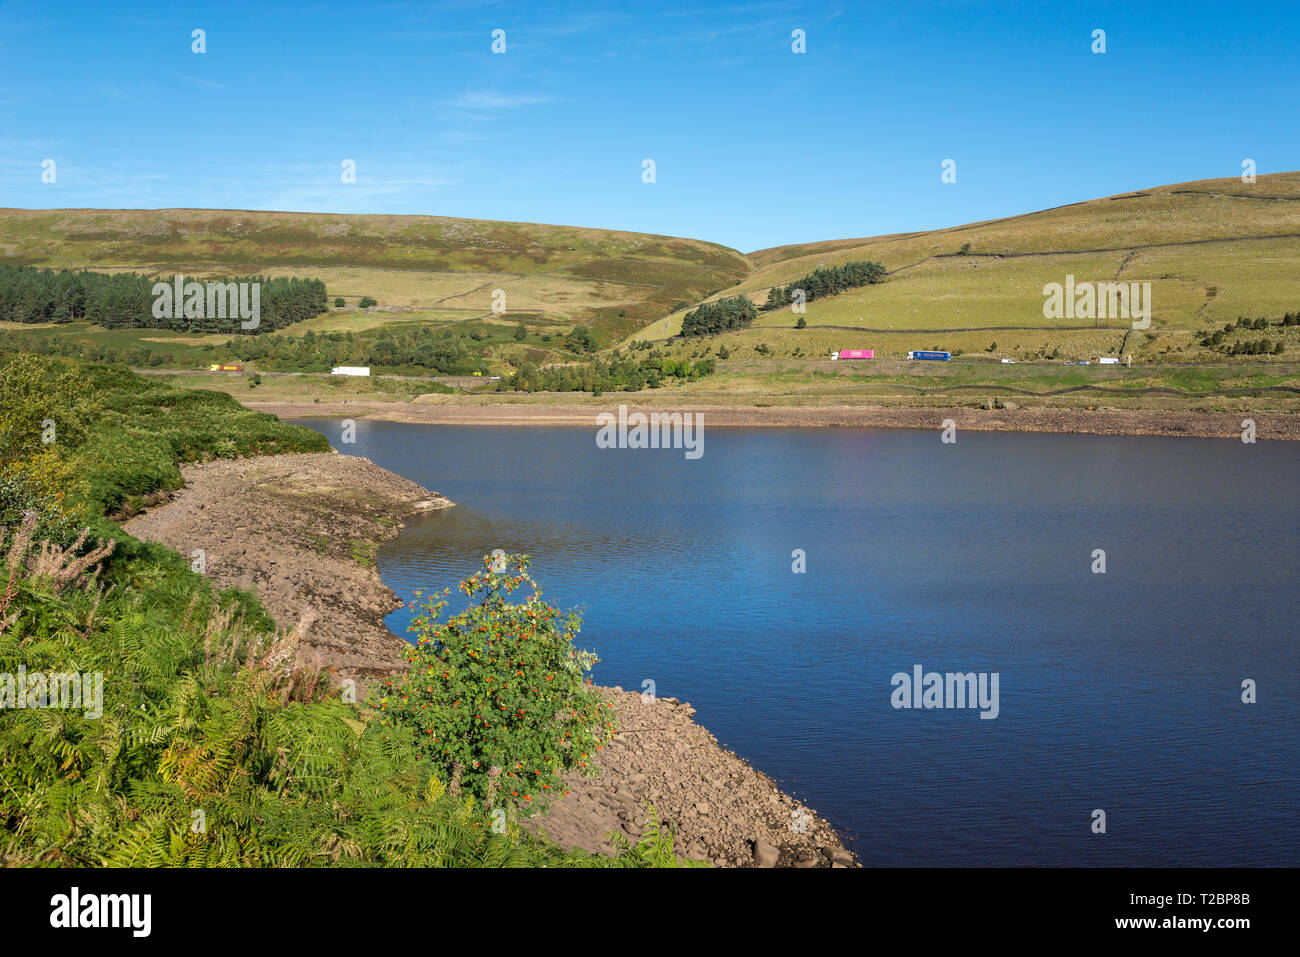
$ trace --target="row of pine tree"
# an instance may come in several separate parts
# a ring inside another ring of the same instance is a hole
[[[183,302],[175,304],[170,317],[154,316],[156,282],[171,282],[171,277],[153,277],[132,273],[103,273],[0,265],[0,320],[21,323],[64,323],[83,320],[108,328],[154,328],[196,332],[269,332],[322,313],[328,308],[324,281],[312,279],[242,276],[216,280],[225,283],[259,283],[259,323],[255,329],[242,330],[239,316],[186,317]]]

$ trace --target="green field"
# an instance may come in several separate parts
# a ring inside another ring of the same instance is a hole
[[[1249,185],[1236,180],[1212,180],[1155,188],[1005,219],[933,231],[765,249],[748,254],[754,272],[713,299],[745,293],[761,305],[772,286],[792,283],[816,268],[857,260],[879,260],[890,272],[885,282],[808,303],[804,318],[809,327],[836,327],[837,335],[806,344],[772,334],[768,344],[792,349],[873,347],[901,353],[915,348],[982,349],[994,341],[1009,345],[1011,356],[1047,343],[1079,358],[1105,354],[1105,344],[1121,338],[1128,323],[1121,320],[1062,320],[1043,317],[1043,286],[1072,274],[1077,282],[1151,282],[1152,330],[1158,335],[1131,338],[1126,349],[1140,362],[1177,352],[1184,358],[1201,359],[1193,333],[1231,321],[1240,315],[1277,317],[1300,308],[1300,172],[1266,175]],[[679,310],[641,331],[635,338],[658,340],[677,334],[685,310]],[[787,309],[760,315],[754,327],[792,330],[799,317]],[[916,331],[963,330],[911,337],[859,336],[854,329]],[[1066,328],[1087,325],[1112,327],[1120,334]],[[992,331],[990,327],[1025,327],[1010,331]]]

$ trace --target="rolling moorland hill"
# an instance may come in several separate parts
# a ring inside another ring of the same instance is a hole
[[[385,316],[443,320],[492,319],[493,290],[505,290],[507,314],[498,321],[516,322],[522,314],[532,323],[565,332],[576,323],[589,324],[606,338],[619,338],[683,305],[740,281],[751,269],[742,254],[714,243],[612,230],[424,216],[317,214],[282,212],[195,210],[0,209],[0,264],[161,274],[180,272],[202,279],[256,273],[272,276],[308,276],[325,280],[331,300],[341,296],[352,305],[364,295],[379,300],[379,310],[359,327],[373,326]]]
[[[1022,215],[936,230],[775,247],[747,254],[696,240],[597,229],[435,217],[195,210],[0,210],[0,264],[215,277],[254,273],[321,278],[344,306],[272,333],[352,332],[377,340],[426,327],[439,336],[454,335],[493,373],[507,374],[527,361],[539,366],[582,358],[562,338],[577,325],[591,325],[601,346],[665,340],[679,332],[684,313],[706,299],[745,294],[762,305],[771,286],[790,284],[819,267],[873,259],[888,269],[886,281],[808,303],[803,330],[789,308],[761,313],[752,327],[720,337],[733,361],[813,360],[841,348],[874,348],[878,357],[901,357],[910,349],[944,349],[986,357],[1075,359],[1129,353],[1135,362],[1238,361],[1226,351],[1238,340],[1266,337],[1289,359],[1300,352],[1300,326],[1233,333],[1223,343],[1201,344],[1207,333],[1243,316],[1273,319],[1300,310],[1300,171],[1259,176],[1251,185],[1232,178],[1156,187]],[[223,358],[224,337],[155,330],[107,330],[78,322],[43,326],[3,324],[10,348],[39,349],[57,338],[105,347],[132,364],[196,369]],[[1043,315],[1044,285],[1090,282],[1150,283],[1152,328],[1136,333],[1125,318],[1048,318]],[[676,341],[666,351],[677,358],[697,355],[700,340]],[[505,314],[492,313],[493,291],[506,292]],[[364,295],[379,301],[371,310],[356,308]]]
[[[1046,283],[1119,281],[1151,283],[1152,329],[1129,337],[1124,350],[1147,359],[1166,353],[1201,359],[1197,331],[1234,321],[1240,315],[1276,318],[1300,308],[1300,171],[1259,176],[1253,185],[1234,177],[1163,186],[1012,217],[937,230],[775,247],[746,255],[754,270],[740,282],[710,298],[747,294],[761,306],[771,286],[792,283],[817,268],[858,260],[879,260],[889,272],[886,281],[806,304],[807,329],[794,331],[797,318],[788,308],[760,314],[752,329],[728,335],[728,347],[737,355],[763,340],[780,354],[802,345],[805,355],[843,347],[874,347],[890,354],[935,347],[983,352],[996,339],[1001,354],[1029,353],[1046,344],[1080,356],[1115,354],[1131,324],[1120,319],[1049,319],[1042,315]],[[680,310],[642,330],[635,338],[655,340],[677,334],[685,310]]]

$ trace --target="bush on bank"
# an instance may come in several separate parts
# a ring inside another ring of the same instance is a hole
[[[616,727],[612,707],[592,685],[588,674],[597,659],[594,654],[576,648],[573,641],[582,623],[576,613],[565,616],[542,599],[538,584],[528,573],[529,557],[516,555],[497,560],[485,556],[485,568],[458,586],[469,601],[467,609],[441,622],[447,603],[441,596],[418,596],[411,606],[420,610],[409,629],[418,639],[408,655],[409,674],[387,682],[377,701],[383,724],[419,750],[443,781],[453,782],[491,807],[543,805],[565,794],[560,774],[573,768],[594,775],[597,755]],[[527,586],[533,591],[521,601],[509,601],[511,594]]]

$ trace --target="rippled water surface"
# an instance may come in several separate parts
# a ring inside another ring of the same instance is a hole
[[[652,679],[658,694],[689,700],[719,739],[830,818],[868,864],[1294,865],[1300,861],[1300,660],[1297,644],[1300,443],[962,432],[956,445],[942,445],[937,431],[719,429],[707,431],[703,457],[688,461],[681,450],[600,450],[591,429],[442,427],[358,421],[356,445],[342,445],[337,421],[312,420],[333,443],[450,497],[458,506],[416,520],[378,556],[382,578],[405,599],[417,588],[453,585],[495,547],[534,555],[534,571],[554,604],[586,607],[580,644],[601,654],[595,680],[636,690]],[[920,664],[926,671],[999,673],[999,715],[987,721],[975,709],[894,709],[891,676]],[[1258,683],[1258,704],[1241,703],[1245,679]],[[1107,834],[1091,833],[1092,811],[1107,814]],[[1106,574],[1093,574],[1094,549],[1105,549]],[[404,635],[408,613],[396,612],[388,625]],[[796,549],[806,554],[806,574],[791,572]]]

